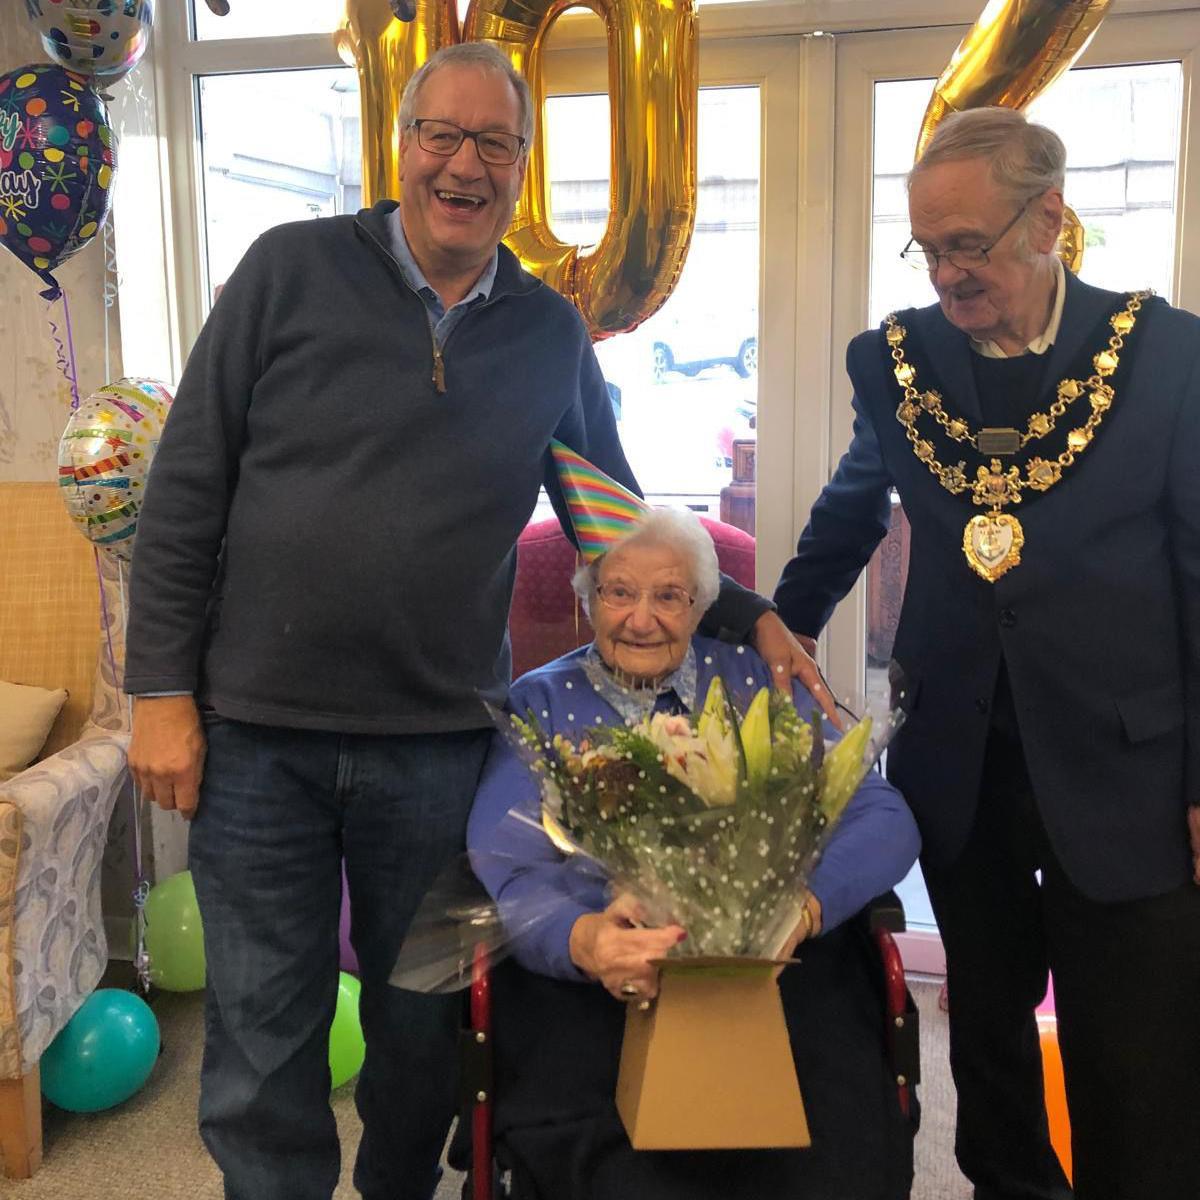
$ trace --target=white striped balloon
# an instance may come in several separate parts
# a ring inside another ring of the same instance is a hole
[[[149,379],[125,378],[109,384],[88,396],[72,414],[59,444],[59,481],[69,515],[88,539],[120,560],[130,562],[146,480],[172,399],[164,384]]]

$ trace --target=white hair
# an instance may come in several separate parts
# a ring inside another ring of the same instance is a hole
[[[609,549],[614,550],[633,545],[665,546],[675,550],[684,561],[686,571],[691,578],[695,603],[694,607],[697,621],[716,599],[720,589],[720,575],[716,551],[710,535],[693,511],[667,508],[654,508],[634,527],[631,533]],[[590,604],[595,592],[602,557],[579,567],[572,580],[572,585],[586,612],[590,617]]]
[[[948,115],[939,124],[923,155],[912,168],[908,177],[909,184],[924,171],[943,162],[980,158],[988,161],[991,177],[1019,203],[1052,188],[1062,190],[1065,181],[1066,149],[1060,137],[1047,127],[1028,121],[1024,114],[1011,108],[997,106],[976,108]]]
[[[507,56],[492,43],[468,42],[443,47],[428,59],[410,78],[403,92],[399,112],[399,124],[406,131],[416,117],[416,108],[420,91],[431,75],[443,68],[453,66],[466,66],[488,71],[504,76],[514,88],[518,101],[520,132],[527,150],[533,134],[534,112],[529,84]]]

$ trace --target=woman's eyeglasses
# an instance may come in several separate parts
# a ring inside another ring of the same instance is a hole
[[[629,611],[636,607],[644,594],[649,597],[651,609],[655,614],[665,616],[680,616],[695,604],[695,598],[681,587],[672,585],[643,589],[638,589],[618,581],[596,585],[595,591],[602,603],[611,610],[618,612]]]

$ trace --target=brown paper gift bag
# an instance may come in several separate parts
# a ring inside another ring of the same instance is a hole
[[[646,1012],[631,1004],[628,1009],[615,1103],[635,1149],[719,1149],[805,1147],[811,1144],[777,982],[780,964],[770,960],[703,957],[662,962],[659,997]]]

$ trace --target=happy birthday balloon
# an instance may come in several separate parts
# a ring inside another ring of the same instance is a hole
[[[68,514],[88,539],[126,563],[132,559],[137,522],[144,495],[144,486],[172,399],[165,386],[153,380],[125,378],[95,391],[73,412],[59,443],[59,480]]]
[[[51,271],[83,248],[103,226],[109,212],[115,164],[115,139],[103,103],[84,77],[54,65],[38,64],[18,68],[0,76],[0,241],[50,286],[42,295],[55,300],[61,291]]]
[[[103,84],[113,84],[135,66],[146,51],[153,25],[153,0],[26,0],[27,12],[41,34],[46,53],[56,62]]]

